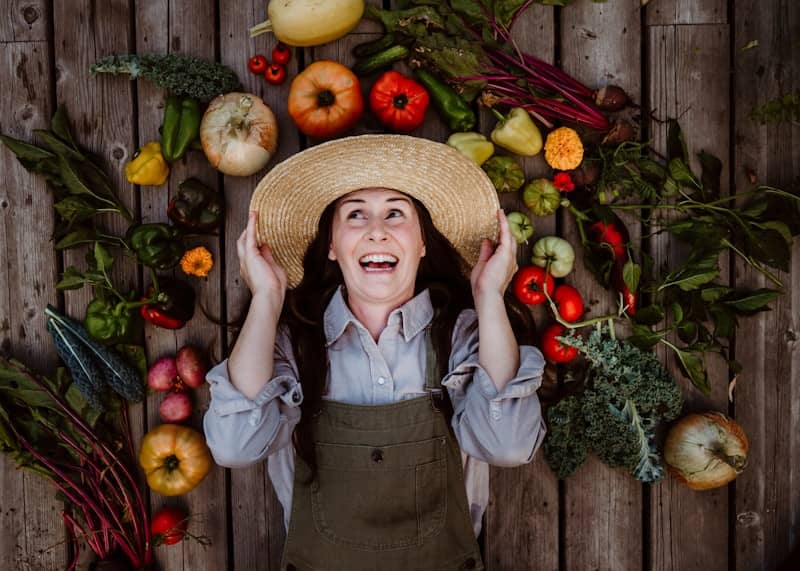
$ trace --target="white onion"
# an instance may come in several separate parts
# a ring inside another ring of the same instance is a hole
[[[677,421],[671,428],[667,436],[664,449],[664,458],[672,474],[680,481],[695,490],[704,490],[720,487],[733,480],[745,468],[749,444],[742,427],[733,420],[718,412],[708,412],[697,414],[690,414]]]
[[[211,101],[203,117],[200,127],[200,140],[207,159],[215,168],[226,174],[236,176],[250,176],[265,166],[276,151],[278,139],[278,125],[274,114],[259,96],[248,93],[232,92],[218,97]]]

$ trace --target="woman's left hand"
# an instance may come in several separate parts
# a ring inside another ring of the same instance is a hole
[[[499,241],[494,249],[489,239],[483,239],[478,260],[471,273],[471,284],[476,306],[480,304],[480,298],[489,295],[498,295],[502,298],[514,275],[518,269],[516,258],[517,244],[511,234],[508,222],[502,209],[498,209],[497,214],[499,229]]]

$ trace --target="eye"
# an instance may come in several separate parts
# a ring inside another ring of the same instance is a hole
[[[361,210],[356,209],[352,211],[347,214],[347,219],[360,219],[364,217],[364,216]]]
[[[387,215],[387,218],[393,218],[400,217],[404,216],[404,212],[402,210],[396,209],[391,209]]]

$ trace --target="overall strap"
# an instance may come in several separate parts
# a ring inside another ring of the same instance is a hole
[[[447,389],[441,385],[441,380],[438,362],[438,357],[433,344],[432,325],[429,324],[425,329],[426,359],[426,380],[425,389],[429,394],[431,398],[431,402],[434,409],[442,412],[445,416],[446,422],[449,428],[454,411]]]

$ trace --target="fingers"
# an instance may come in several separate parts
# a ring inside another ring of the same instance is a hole
[[[256,239],[256,218],[257,214],[254,210],[249,213],[248,223],[246,229],[246,248],[251,251],[258,250]]]

